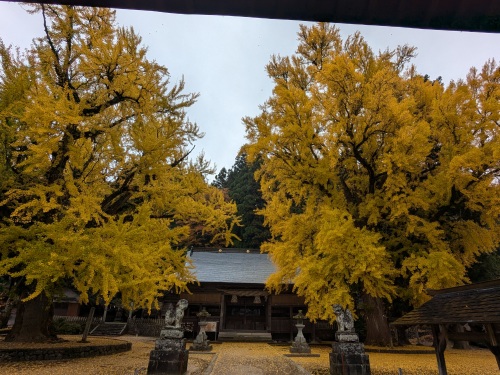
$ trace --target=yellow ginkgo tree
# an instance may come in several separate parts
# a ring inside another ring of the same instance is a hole
[[[263,246],[279,268],[268,281],[268,286],[275,291],[288,282],[293,283],[297,292],[306,298],[309,318],[335,319],[331,305],[338,303],[362,313],[366,322],[368,343],[387,345],[390,341],[385,308],[387,302],[400,297],[416,305],[426,300],[425,289],[448,287],[467,282],[466,271],[479,254],[495,251],[500,241],[500,69],[494,61],[487,62],[481,71],[472,69],[466,79],[445,86],[417,73],[415,67],[408,65],[416,50],[407,46],[375,53],[358,32],[343,41],[336,27],[322,23],[310,27],[300,26],[297,54],[287,57],[273,56],[266,69],[274,84],[273,94],[263,106],[260,116],[245,119],[248,142],[245,148],[251,158],[263,161],[257,174],[266,206],[262,212],[274,238]]]
[[[231,243],[236,207],[224,200],[223,194],[206,182],[205,175],[210,169],[203,157],[190,158],[194,142],[202,136],[197,125],[187,120],[186,109],[196,101],[197,94],[184,94],[184,81],[172,85],[166,68],[146,58],[146,49],[133,29],[116,27],[114,10],[66,6],[34,5],[32,11],[40,14],[45,36],[34,41],[32,47],[22,54],[0,43],[0,99],[0,275],[9,277],[22,297],[14,327],[7,340],[42,341],[50,338],[51,299],[61,285],[70,285],[80,293],[83,303],[94,295],[107,304],[119,293],[125,306],[132,302],[138,307],[150,308],[157,306],[157,299],[167,290],[182,291],[194,279],[186,260],[184,250],[197,232],[223,246]]]

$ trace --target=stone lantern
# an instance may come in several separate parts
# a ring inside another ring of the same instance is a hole
[[[190,349],[194,351],[211,351],[212,347],[209,343],[205,330],[208,323],[206,319],[212,315],[207,312],[204,306],[201,311],[196,314],[199,320],[198,324],[199,328],[199,332],[197,336],[193,342],[193,344]]]
[[[201,322],[206,322],[206,319],[211,316],[211,314],[207,312],[205,307],[202,307],[202,310],[198,313],[196,314],[200,321]]]
[[[296,325],[298,332],[296,337],[290,348],[290,353],[306,353],[308,354],[312,352],[304,336],[302,331],[305,326],[303,323],[305,316],[301,310],[299,310],[298,314],[292,317],[297,321]]]

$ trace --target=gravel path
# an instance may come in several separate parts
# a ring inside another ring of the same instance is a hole
[[[219,346],[216,360],[211,374],[216,375],[290,375],[309,374],[292,361],[285,357],[279,349],[265,344],[257,343],[226,343]]]

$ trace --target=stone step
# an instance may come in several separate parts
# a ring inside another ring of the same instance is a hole
[[[268,342],[272,341],[272,337],[270,332],[262,331],[220,331],[218,337],[218,341],[232,341],[255,342]]]
[[[114,323],[108,322],[110,323],[104,323],[100,324],[91,331],[90,335],[95,336],[118,336],[122,335],[127,325],[127,323]]]

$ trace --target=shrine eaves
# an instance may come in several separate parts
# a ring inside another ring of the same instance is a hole
[[[403,27],[429,29],[488,32],[500,33],[500,1],[496,0],[337,0],[181,0],[158,0],[152,1],[132,0],[42,0],[26,2],[105,7],[153,11],[184,14],[215,15],[312,21]],[[16,1],[14,0],[0,0],[1,1]]]

